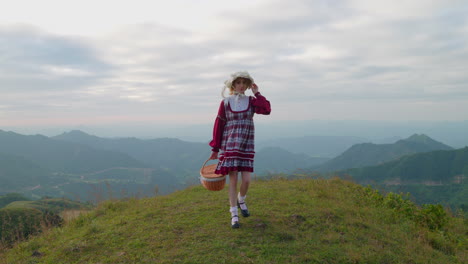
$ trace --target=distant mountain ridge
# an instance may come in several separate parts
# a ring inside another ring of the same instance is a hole
[[[27,136],[11,132],[7,132],[0,130],[0,153],[4,153],[10,155],[22,156],[42,166],[61,172],[81,173],[104,169],[111,167],[147,167],[143,163],[123,153],[108,151],[91,147],[87,145],[55,140],[41,135]]]
[[[203,143],[189,142],[174,138],[145,139],[129,138],[102,138],[90,135],[82,131],[75,130],[53,137],[54,139],[83,144],[109,150],[125,153],[153,167],[159,167],[168,168],[179,174],[193,175],[197,173],[203,163],[211,155],[211,149],[207,143]],[[316,158],[303,154],[296,154],[279,147],[256,147],[255,166],[255,174],[262,174],[274,172],[286,172],[301,168],[305,168],[322,163],[328,160],[327,158]]]
[[[73,130],[51,138],[59,141],[76,143],[94,147],[99,149],[124,153],[139,161],[143,162],[153,168],[168,168],[177,172],[185,172],[199,169],[204,160],[210,156],[211,150],[207,144],[183,141],[175,138],[142,139],[134,138],[103,138],[91,135],[79,130]]]
[[[383,144],[363,143],[354,145],[337,157],[314,168],[319,171],[325,172],[350,168],[356,168],[381,164],[409,154],[439,150],[452,150],[453,148],[435,140],[424,134],[415,134],[405,139],[399,140],[392,144]]]
[[[382,183],[391,185],[408,184],[440,184],[459,183],[463,182],[463,178],[468,178],[468,147],[454,150],[442,150],[406,155],[397,159],[378,165],[359,168],[354,168],[341,171],[340,174],[350,174],[354,179],[363,184],[373,183]]]
[[[329,158],[321,158],[311,157],[305,154],[295,154],[288,151],[282,148],[276,147],[265,147],[256,153],[255,166],[258,168],[255,173],[261,175],[268,174],[281,173],[285,173],[292,172],[298,169],[302,169],[307,168],[311,166],[323,163],[329,160]]]
[[[355,144],[366,142],[369,140],[360,137],[344,136],[305,136],[301,137],[291,137],[266,140],[258,140],[257,144],[259,149],[266,147],[278,147],[293,153],[303,153],[313,157],[318,157],[330,159],[337,156],[350,147]]]

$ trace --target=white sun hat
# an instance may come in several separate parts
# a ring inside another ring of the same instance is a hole
[[[250,83],[254,83],[254,80],[247,71],[239,71],[230,75],[230,78],[224,82],[226,88],[232,88],[232,83],[238,78],[243,78],[248,79],[252,82]]]

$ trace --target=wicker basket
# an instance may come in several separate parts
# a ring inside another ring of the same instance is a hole
[[[215,174],[215,170],[218,164],[206,165],[206,163],[211,159],[207,159],[204,163],[201,169],[200,170],[200,181],[203,186],[208,190],[215,191],[219,191],[223,189],[225,185],[226,179],[226,175]]]

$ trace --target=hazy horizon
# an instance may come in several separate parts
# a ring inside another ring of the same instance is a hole
[[[275,122],[264,120],[256,123],[256,141],[259,142],[283,138],[296,138],[314,136],[358,137],[374,143],[387,142],[392,139],[399,138],[406,138],[414,134],[425,134],[438,141],[456,148],[460,148],[468,145],[468,120],[462,121],[400,121],[328,120],[284,121]],[[106,138],[122,138],[133,137],[143,139],[166,138],[177,138],[187,141],[207,143],[211,139],[213,123],[201,124],[178,124],[154,126],[153,124],[141,124],[123,125],[117,126],[92,126],[58,127],[0,127],[0,130],[9,131],[26,135],[34,135],[39,134],[50,137],[75,130],[79,130],[91,135]]]

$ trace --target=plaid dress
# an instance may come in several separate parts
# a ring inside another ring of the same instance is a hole
[[[253,172],[254,164],[254,126],[253,117],[255,112],[252,103],[252,99],[250,96],[248,108],[242,111],[234,111],[232,110],[228,99],[224,100],[224,105],[226,117],[226,124],[223,133],[219,156],[219,161],[215,173],[225,175],[230,171],[244,171]]]

